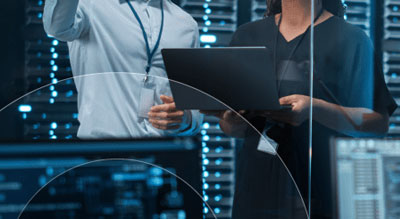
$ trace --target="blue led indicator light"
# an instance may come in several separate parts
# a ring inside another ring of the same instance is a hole
[[[18,108],[19,111],[22,112],[31,112],[32,110],[32,109],[31,105],[20,105]]]

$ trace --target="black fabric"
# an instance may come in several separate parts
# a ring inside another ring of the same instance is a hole
[[[379,113],[391,115],[397,106],[389,92],[384,81],[383,73],[374,71],[374,65],[380,64],[374,60],[372,45],[367,35],[360,29],[350,24],[338,17],[332,17],[315,27],[315,54],[314,97],[333,103],[348,107],[361,107],[371,109]],[[259,136],[256,131],[250,130],[246,137],[243,149],[239,153],[234,203],[233,218],[304,218],[304,208],[299,210],[298,202],[300,197],[297,193],[295,186],[281,161],[276,157],[257,151]],[[301,94],[309,96],[309,77],[310,35],[306,36],[292,58],[288,60],[290,53],[300,36],[289,42],[280,34],[273,18],[269,17],[262,20],[246,24],[238,28],[231,42],[231,46],[265,46],[271,50],[275,49],[275,38],[278,33],[277,56],[278,79],[282,81],[279,93],[281,97],[296,94]],[[317,218],[329,218],[332,214],[332,197],[331,193],[329,143],[330,138],[340,134],[315,122],[313,126],[312,207],[312,214]],[[274,126],[267,135],[279,143],[278,152],[296,182],[305,202],[307,202],[308,182],[308,121],[297,127],[286,125]],[[260,130],[265,126],[265,120],[261,118],[248,118]],[[286,200],[294,200],[291,206],[282,204]],[[288,64],[286,73],[281,69]],[[303,214],[298,212],[302,210]]]

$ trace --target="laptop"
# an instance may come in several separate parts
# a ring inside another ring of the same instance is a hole
[[[224,110],[228,109],[241,110],[278,110],[291,108],[288,106],[280,106],[279,101],[276,79],[276,75],[273,70],[272,51],[265,47],[229,47],[227,48],[195,48],[173,49],[163,49],[162,53],[173,96],[178,109],[185,110]]]

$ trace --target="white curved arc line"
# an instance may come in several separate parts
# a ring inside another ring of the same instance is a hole
[[[89,165],[94,163],[98,163],[104,161],[125,161],[142,163],[151,166],[156,167],[172,175],[181,181],[185,184],[196,193],[197,197],[198,195],[206,205],[208,209],[210,209],[211,212],[215,219],[217,219],[217,218],[213,210],[200,194],[199,194],[197,190],[193,188],[190,184],[183,179],[177,175],[166,169],[157,165],[140,160],[134,159],[114,158],[111,158],[107,159],[102,159],[90,161],[73,167],[64,171],[56,176],[50,180],[44,185],[31,197],[23,208],[18,216],[18,219],[19,219],[25,210],[26,208],[39,192],[40,192],[48,185],[56,179],[61,176],[70,171],[86,165]]]
[[[211,98],[220,103],[226,107],[231,111],[235,113],[252,128],[256,131],[264,141],[268,141],[250,122],[239,113],[232,108],[228,105],[209,94],[203,91],[191,86],[165,77],[148,75],[150,76],[148,77],[153,77],[157,78],[174,82],[192,89],[201,93]],[[72,79],[77,78],[101,75],[112,74],[130,74],[143,76],[143,74],[142,73],[120,72],[104,72],[102,73],[93,73],[82,75],[74,76],[60,80],[56,84]],[[305,204],[303,196],[302,196],[297,184],[292,175],[290,171],[279,154],[275,151],[276,155],[284,166],[294,184],[299,196],[300,196],[305,212],[308,218],[309,218],[309,213],[308,215],[307,207]],[[56,83],[50,83],[34,90],[20,97],[13,101],[12,102],[1,109],[0,112],[12,104],[32,93],[48,86],[55,84]]]

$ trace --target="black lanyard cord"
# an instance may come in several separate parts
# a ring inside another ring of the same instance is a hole
[[[277,49],[278,39],[280,28],[281,23],[282,19],[282,13],[281,15],[278,22],[274,48],[274,72],[277,76],[278,77],[277,66]],[[291,52],[288,58],[288,60],[291,60],[296,51],[301,44],[305,37],[308,33],[310,31],[311,25],[310,23],[310,25],[307,29],[301,36],[300,40],[299,41],[295,46]],[[287,71],[288,65],[289,67],[289,63],[288,61],[283,69],[282,74],[280,79],[278,78],[278,86],[277,84],[278,93],[280,93],[281,83],[284,78]],[[320,18],[324,11],[324,9],[321,9],[321,10],[315,18],[314,21],[314,23]]]
[[[148,76],[149,72],[152,66],[152,63],[155,52],[158,50],[160,43],[163,31],[164,23],[164,17],[163,0],[160,0],[161,16],[161,25],[159,35],[153,50],[150,49],[150,47],[146,32],[143,24],[138,14],[130,2],[130,0],[125,0],[128,4],[139,24],[143,34],[144,39],[146,44],[147,59],[147,65],[145,69],[146,73],[144,80],[146,83]]]

